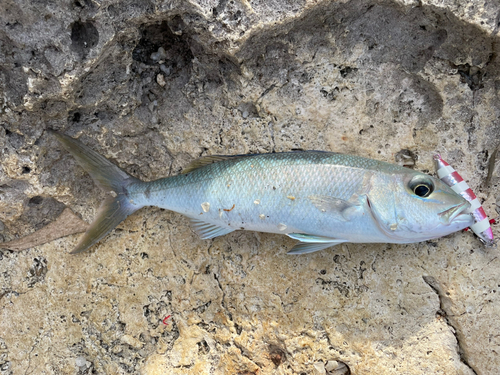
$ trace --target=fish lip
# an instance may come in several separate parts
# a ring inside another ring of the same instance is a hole
[[[451,224],[453,220],[459,216],[460,215],[464,214],[464,211],[468,209],[470,207],[470,203],[467,201],[465,201],[439,213],[438,214],[439,218],[440,216],[440,221],[447,225]]]

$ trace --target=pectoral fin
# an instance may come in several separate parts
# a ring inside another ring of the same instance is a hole
[[[327,248],[348,241],[341,239],[337,239],[328,237],[311,235],[298,233],[291,233],[287,235],[291,238],[301,241],[301,242],[293,247],[287,254],[291,255],[304,254],[310,253],[322,250]]]
[[[227,234],[235,230],[235,229],[228,227],[222,227],[196,219],[190,219],[193,230],[199,235],[201,239],[209,239]]]
[[[323,212],[332,214],[338,217],[339,220],[343,221],[347,221],[351,220],[361,207],[357,204],[359,200],[357,196],[351,198],[355,203],[338,198],[330,196],[322,195],[313,195],[308,197],[316,208]]]

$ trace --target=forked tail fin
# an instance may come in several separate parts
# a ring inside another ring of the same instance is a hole
[[[99,154],[75,139],[57,132],[50,130],[48,131],[55,136],[67,151],[71,153],[77,161],[91,176],[94,180],[108,195],[101,205],[95,218],[85,233],[76,247],[71,253],[73,254],[83,252],[96,243],[104,237],[121,222],[131,214],[142,207],[133,203],[128,196],[127,186],[133,183],[139,183],[139,180],[129,175],[104,157]]]

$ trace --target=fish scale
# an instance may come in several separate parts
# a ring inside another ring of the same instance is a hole
[[[208,156],[195,161],[182,174],[149,182],[144,182],[130,176],[103,157],[73,138],[57,133],[53,133],[102,188],[110,193],[101,206],[97,216],[73,252],[84,251],[101,239],[130,214],[145,206],[157,206],[189,216],[194,230],[203,238],[211,238],[240,229],[285,234],[301,242],[290,251],[296,254],[316,251],[344,242],[373,242],[410,243],[439,237],[467,227],[472,223],[472,216],[463,212],[470,206],[468,202],[439,180],[425,174],[395,165],[362,157],[322,151],[289,152],[279,153],[229,156]]]

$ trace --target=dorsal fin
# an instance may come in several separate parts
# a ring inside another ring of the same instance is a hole
[[[253,153],[251,154],[224,155],[214,155],[204,156],[199,158],[195,160],[190,163],[183,169],[182,174],[186,174],[191,172],[199,168],[218,162],[225,160],[232,159],[236,159],[254,156],[259,155],[265,155],[263,154],[259,154]],[[293,151],[276,153],[277,154],[285,154],[290,152],[305,153],[309,152],[322,153],[331,153],[333,152],[310,150],[310,151],[298,149],[291,149]]]
[[[208,156],[204,156],[197,159],[193,161],[189,164],[183,169],[182,174],[185,174],[193,171],[204,166],[225,160],[237,158],[242,157],[247,155],[210,155]]]

